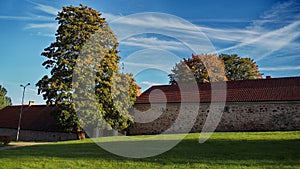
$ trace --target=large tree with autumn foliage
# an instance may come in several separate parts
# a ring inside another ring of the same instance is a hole
[[[39,94],[43,94],[44,98],[48,104],[57,106],[58,108],[54,115],[59,123],[63,125],[67,130],[79,129],[86,126],[98,128],[103,128],[103,118],[107,123],[105,127],[120,130],[127,128],[133,121],[133,117],[129,114],[128,109],[133,103],[136,97],[136,85],[132,75],[121,73],[118,64],[120,60],[117,49],[118,45],[117,39],[100,13],[91,8],[81,5],[78,7],[71,6],[63,7],[62,11],[58,13],[57,19],[59,26],[56,33],[56,41],[51,43],[49,47],[45,48],[42,54],[47,60],[42,64],[46,69],[50,69],[50,75],[45,75],[37,84]],[[94,78],[86,77],[88,73],[95,75]],[[119,101],[129,99],[129,102]],[[81,113],[78,118],[78,111]],[[77,66],[77,71],[74,71]]]
[[[185,58],[175,65],[171,71],[169,75],[170,80],[170,84],[176,84],[180,82],[187,82],[191,81],[204,82],[210,82],[232,80],[238,80],[255,79],[262,78],[262,74],[259,71],[258,67],[252,58],[242,58],[235,54],[230,55],[226,54],[221,54],[218,56],[213,54],[209,54],[195,55],[193,53],[191,58]]]

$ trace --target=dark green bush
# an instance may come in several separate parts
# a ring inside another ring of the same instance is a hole
[[[0,143],[6,145],[7,145],[12,141],[12,137],[10,136],[0,136]]]

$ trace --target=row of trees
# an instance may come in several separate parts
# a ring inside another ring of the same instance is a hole
[[[185,58],[175,65],[175,67],[170,71],[173,72],[169,74],[170,84],[175,84],[181,82],[187,82],[195,80],[198,82],[213,82],[217,81],[238,80],[257,79],[262,77],[263,74],[259,72],[258,66],[256,64],[253,59],[249,58],[242,58],[235,54],[230,55],[226,54],[220,54],[219,56],[215,55],[208,55],[204,54],[200,55],[195,55],[193,53],[191,58]]]
[[[67,130],[80,129],[87,125],[93,128],[113,128],[117,130],[123,130],[133,123],[133,118],[128,111],[135,101],[137,94],[137,86],[132,74],[125,74],[121,72],[118,64],[120,60],[117,49],[118,45],[118,41],[106,22],[99,12],[85,6],[81,5],[78,7],[68,6],[58,13],[57,20],[59,25],[56,35],[56,41],[51,43],[49,47],[45,48],[42,54],[47,60],[42,64],[45,68],[50,70],[50,76],[46,75],[35,85],[38,87],[38,93],[43,95],[43,97],[49,105],[56,105],[58,108],[54,115],[59,123],[63,125]],[[169,76],[171,85],[181,81],[185,82],[195,78],[198,82],[227,80],[236,80],[261,78],[262,74],[258,72],[258,67],[252,59],[248,58],[241,58],[236,55],[229,55],[221,54],[220,56],[210,55],[195,55],[176,64]],[[81,108],[80,120],[76,113],[75,99]],[[96,103],[91,103],[92,96],[87,93],[91,92],[95,95]],[[87,108],[92,104],[97,105],[95,109]],[[106,121],[108,125],[103,127],[102,118]],[[88,80],[91,74],[96,75],[92,80]],[[224,69],[227,77],[221,76]],[[92,71],[90,74],[85,71]],[[221,59],[223,62],[216,61]],[[84,87],[76,88],[80,86]]]

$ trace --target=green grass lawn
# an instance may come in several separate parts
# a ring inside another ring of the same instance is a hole
[[[89,139],[77,141],[72,141],[60,142],[44,145],[38,145],[18,148],[0,151],[0,168],[41,168],[45,169],[50,168],[125,168],[129,169],[132,168],[271,168],[276,168],[280,169],[285,168],[300,168],[300,131],[295,132],[244,132],[214,133],[210,139],[203,144],[198,143],[199,133],[190,134],[178,145],[169,151],[158,156],[141,159],[132,159],[117,156],[105,151],[95,144]],[[99,140],[104,142],[113,141],[122,141],[125,137],[107,137]],[[176,135],[167,135],[164,139],[176,139]],[[136,138],[142,138],[148,136],[133,136]]]

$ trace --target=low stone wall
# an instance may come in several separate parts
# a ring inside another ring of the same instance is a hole
[[[36,131],[26,130],[22,130],[20,131],[19,140],[22,141],[45,141],[49,142],[56,141],[75,140],[79,137],[76,136],[78,135],[74,133],[54,132],[50,132]],[[17,129],[0,128],[0,135],[3,135],[12,136],[13,141],[14,140],[16,140]]]
[[[160,104],[138,104],[135,105],[135,113],[136,121],[143,121],[147,123],[140,123],[136,122],[129,130],[128,134],[132,135],[145,134],[172,133],[180,133],[186,130],[186,123],[194,123],[193,127],[188,131],[193,132],[200,132],[210,111],[218,110],[222,111],[222,117],[215,131],[266,131],[289,130],[300,130],[300,102],[246,102],[244,103],[226,103],[225,107],[217,104],[210,110],[210,104],[201,102],[200,107],[198,103],[190,103],[181,105],[176,103]],[[197,113],[194,119],[190,117],[193,113]],[[143,119],[146,114],[147,118]],[[172,125],[176,122],[176,126]],[[179,118],[179,111],[181,111]],[[179,124],[177,120],[181,121]]]

